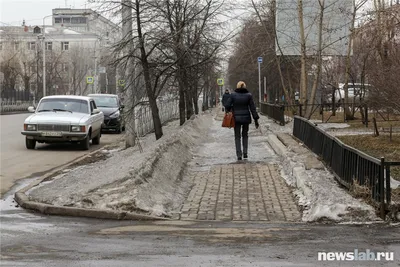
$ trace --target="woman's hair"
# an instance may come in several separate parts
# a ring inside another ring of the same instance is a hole
[[[237,84],[237,89],[242,88],[246,88],[246,86],[245,82],[241,81],[240,80]]]

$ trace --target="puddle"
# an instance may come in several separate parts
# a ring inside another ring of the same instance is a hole
[[[0,207],[1,215],[3,215],[3,212],[6,211],[19,210],[23,210],[19,206],[14,199],[14,193],[22,189],[27,186],[38,178],[39,177],[33,177],[35,178],[31,178],[20,180],[6,193],[0,201]]]

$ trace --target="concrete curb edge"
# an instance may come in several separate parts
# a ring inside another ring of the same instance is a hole
[[[278,138],[275,134],[268,134],[267,136],[267,140],[268,142],[271,146],[275,152],[281,156],[285,156],[287,152],[287,148],[286,147]]]
[[[94,154],[111,146],[112,145],[107,145],[80,157],[66,164],[60,166],[18,191],[14,195],[14,199],[22,208],[36,211],[43,214],[64,216],[83,217],[102,219],[127,220],[141,220],[139,221],[148,220],[170,220],[165,218],[135,213],[109,210],[103,210],[82,208],[58,206],[38,202],[30,201],[29,197],[25,194],[27,191],[41,183],[45,179],[55,174],[55,173],[89,157]]]

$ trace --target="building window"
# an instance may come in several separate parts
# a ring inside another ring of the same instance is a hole
[[[61,49],[64,51],[69,50],[69,42],[61,42]]]
[[[63,18],[63,23],[69,23],[67,24],[71,23],[71,19],[69,18]]]
[[[54,22],[58,24],[62,22],[62,19],[59,17],[55,17],[54,20]]]
[[[35,50],[36,48],[36,43],[34,42],[28,42],[28,50]]]
[[[51,51],[52,49],[52,42],[46,42],[45,44],[45,46],[46,44],[45,49]]]
[[[85,17],[72,17],[71,19],[71,23],[74,24],[86,24],[87,18]]]
[[[19,48],[19,42],[14,42],[14,50],[18,50]]]
[[[33,30],[35,34],[37,34],[41,33],[41,28],[37,26],[33,28],[35,29]]]

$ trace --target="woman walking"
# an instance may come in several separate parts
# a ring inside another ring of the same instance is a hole
[[[235,123],[234,132],[235,136],[235,140],[236,152],[238,160],[242,160],[242,155],[244,159],[248,159],[248,137],[249,125],[251,122],[251,118],[252,116],[255,122],[255,127],[258,128],[259,126],[258,122],[259,116],[256,110],[255,104],[251,93],[246,89],[246,84],[242,81],[237,82],[237,89],[230,96],[226,104],[226,108],[228,112],[232,111],[234,115]],[[243,144],[243,155],[242,152],[242,145]],[[243,140],[241,145],[241,138]]]

